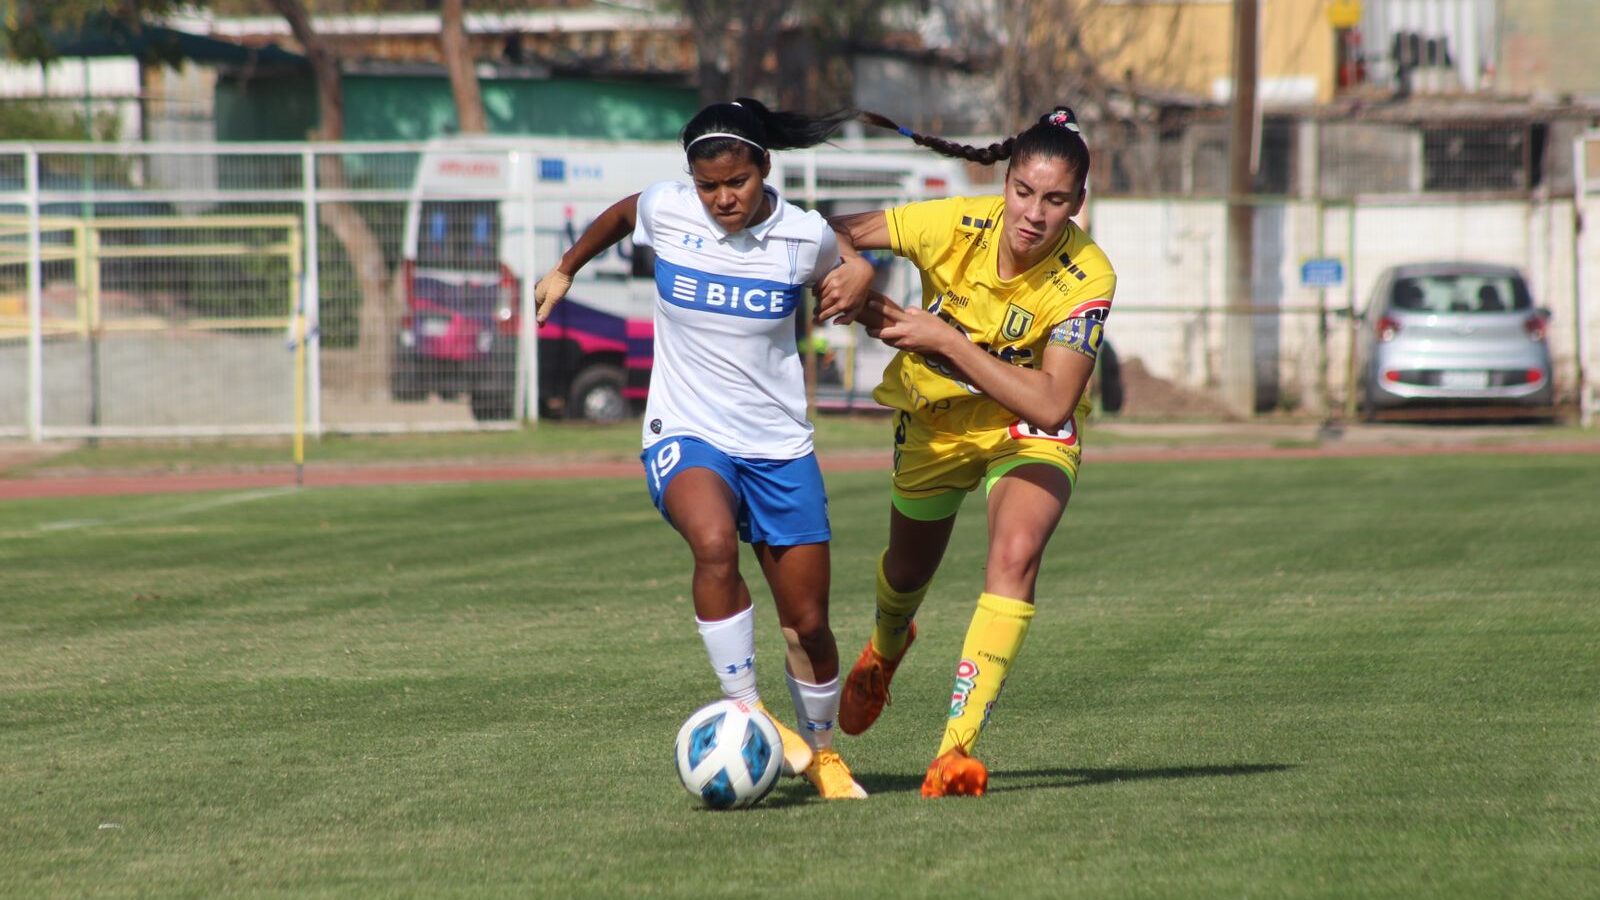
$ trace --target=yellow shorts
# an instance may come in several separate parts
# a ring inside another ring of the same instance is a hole
[[[895,444],[892,501],[896,509],[909,518],[925,521],[941,520],[955,514],[966,494],[982,483],[987,493],[1001,476],[1024,463],[1046,463],[1064,470],[1074,487],[1082,454],[1075,414],[1061,431],[1053,434],[1042,432],[1025,423],[1015,422],[1007,426],[957,433],[940,432],[911,414],[900,411],[895,414]]]

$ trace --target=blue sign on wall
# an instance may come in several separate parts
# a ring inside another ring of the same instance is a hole
[[[1310,259],[1301,264],[1301,286],[1312,288],[1324,288],[1337,287],[1343,283],[1344,275],[1342,262],[1334,258]]]
[[[566,168],[564,159],[556,158],[540,158],[538,162],[539,168],[539,181],[544,182],[562,182],[566,180]]]

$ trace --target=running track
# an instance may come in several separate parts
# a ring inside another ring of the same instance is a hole
[[[1600,441],[1549,441],[1482,445],[1440,444],[1334,444],[1320,447],[1284,448],[1252,446],[1156,448],[1115,447],[1086,450],[1085,464],[1108,462],[1170,462],[1216,460],[1386,457],[1450,454],[1491,455],[1545,455],[1600,454]],[[308,465],[304,471],[304,486],[310,488],[374,485],[514,481],[525,480],[640,477],[640,463],[631,461],[515,463],[405,466]],[[0,501],[19,499],[236,490],[292,486],[296,480],[292,466],[257,470],[180,473],[49,475],[19,479],[0,479]],[[828,472],[887,470],[891,459],[885,453],[824,454],[821,467]]]

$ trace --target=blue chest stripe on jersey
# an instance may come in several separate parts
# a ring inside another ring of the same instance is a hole
[[[802,285],[716,274],[678,265],[659,258],[654,269],[659,296],[666,302],[677,307],[756,319],[781,319],[791,315],[800,301]]]

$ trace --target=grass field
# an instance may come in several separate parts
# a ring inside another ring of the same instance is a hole
[[[936,742],[955,656],[981,580],[982,514],[971,503],[920,621],[923,636],[896,678],[896,702],[872,733],[840,742],[872,799],[824,805],[803,783],[785,782],[760,808],[738,813],[702,812],[675,781],[669,753],[678,722],[716,691],[689,616],[686,553],[633,480],[333,489],[5,502],[0,518],[0,896],[643,896],[1348,897],[1600,896],[1600,456],[1469,457],[1092,465],[1046,563],[1037,622],[980,750],[994,771],[988,798],[923,802],[915,790]],[[887,516],[882,473],[830,477],[835,538],[834,620],[844,655],[852,659],[871,621],[870,583]],[[778,634],[764,590],[756,585],[762,690],[786,712]]]

